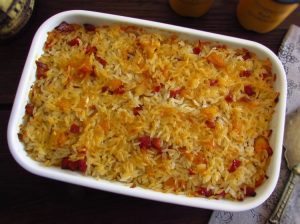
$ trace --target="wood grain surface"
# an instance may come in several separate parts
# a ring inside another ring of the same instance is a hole
[[[32,175],[19,166],[14,160],[9,152],[6,137],[7,124],[17,87],[32,39],[39,26],[49,17],[59,12],[74,9],[81,9],[108,13],[150,20],[233,36],[253,40],[265,45],[276,53],[285,34],[290,24],[300,25],[300,12],[299,8],[282,24],[275,30],[266,34],[259,34],[244,30],[238,23],[235,12],[238,0],[216,0],[210,11],[203,17],[194,19],[181,17],[174,13],[170,8],[167,0],[132,0],[124,1],[112,0],[108,1],[102,0],[59,0],[55,1],[45,0],[36,1],[35,10],[28,24],[18,35],[8,40],[0,42],[0,132],[0,223],[126,223],[173,223],[196,224],[207,223],[212,211],[203,209],[191,208],[129,197],[119,195],[72,185]]]

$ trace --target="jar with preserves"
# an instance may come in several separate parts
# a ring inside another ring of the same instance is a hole
[[[240,0],[237,7],[237,17],[241,25],[246,29],[254,31],[260,33],[265,33],[271,31],[281,24],[298,6],[300,1],[298,0]]]
[[[199,17],[205,14],[211,7],[214,1],[215,0],[169,0],[169,3],[172,9],[178,14],[182,16],[193,17]]]

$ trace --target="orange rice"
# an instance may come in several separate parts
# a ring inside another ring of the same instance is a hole
[[[196,196],[242,200],[247,196],[255,196],[255,189],[266,180],[266,171],[272,151],[269,142],[271,131],[269,126],[279,94],[273,89],[275,74],[272,73],[272,65],[268,59],[260,59],[253,53],[245,49],[234,49],[216,42],[199,41],[188,41],[180,38],[174,34],[163,33],[138,27],[122,25],[103,26],[83,25],[63,23],[48,34],[43,53],[37,61],[37,77],[30,92],[23,123],[20,128],[19,136],[30,156],[47,166],[57,166],[97,178],[122,182],[131,187],[139,186],[157,191]]]

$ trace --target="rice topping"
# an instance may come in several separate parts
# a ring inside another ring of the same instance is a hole
[[[43,53],[36,62],[36,79],[29,94],[29,99],[19,134],[20,139],[24,144],[29,156],[47,166],[56,166],[78,172],[96,178],[122,182],[132,187],[138,186],[163,192],[168,192],[190,196],[242,200],[248,196],[255,196],[255,189],[267,179],[266,172],[272,151],[269,142],[272,131],[269,126],[279,95],[272,86],[277,75],[272,73],[272,65],[268,59],[260,59],[254,53],[244,49],[235,49],[220,43],[202,40],[190,41],[171,33],[165,33],[134,26],[122,25],[97,26],[90,24],[69,24],[64,22],[48,34]]]

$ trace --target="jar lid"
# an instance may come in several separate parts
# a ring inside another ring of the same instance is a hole
[[[5,39],[10,37],[14,35],[22,29],[28,21],[32,14],[34,6],[35,0],[0,0],[0,39]]]

